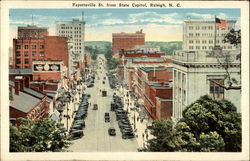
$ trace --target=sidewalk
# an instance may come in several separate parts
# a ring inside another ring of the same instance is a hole
[[[146,110],[144,109],[140,109],[140,108],[135,106],[135,102],[138,100],[134,100],[129,94],[127,97],[127,94],[128,90],[124,88],[121,87],[118,92],[119,92],[119,94],[123,100],[124,105],[124,109],[128,111],[128,115],[133,128],[135,132],[137,142],[140,148],[146,147],[147,141],[149,139],[153,138],[153,137],[150,133],[150,132],[147,128],[148,125],[151,125],[152,121],[153,120],[150,120],[146,117],[145,119],[142,115],[138,114],[143,111],[140,110]]]

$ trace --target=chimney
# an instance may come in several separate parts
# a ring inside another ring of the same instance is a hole
[[[15,81],[15,94],[18,95],[19,95],[20,86],[19,85],[19,81]]]
[[[24,79],[20,79],[22,80],[19,80],[20,84],[20,91],[24,91]]]
[[[25,83],[25,87],[28,88],[30,88],[30,83],[29,85],[30,81],[30,78],[29,77],[25,77],[25,81],[24,79]]]

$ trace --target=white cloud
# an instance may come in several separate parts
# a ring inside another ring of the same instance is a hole
[[[102,21],[101,20],[100,24],[105,25],[111,25],[120,24],[124,24],[125,22],[123,20],[119,19],[106,19]]]
[[[210,19],[214,18],[214,15],[210,14],[206,14],[192,13],[187,13],[187,15],[191,16],[192,19],[192,15],[194,17],[196,17],[204,19]]]
[[[151,24],[137,25],[127,24],[116,26],[104,26],[86,27],[86,41],[102,41],[100,40],[107,41],[112,41],[112,33],[119,33],[121,32],[134,33],[139,30],[142,29],[145,34],[146,41],[182,41],[182,27],[179,25],[165,25],[153,23],[149,23]]]
[[[178,20],[178,13],[162,14],[161,14],[154,12],[142,12],[144,13],[129,14],[129,19],[128,23],[133,24],[133,23],[142,22],[157,22],[162,23],[177,24],[181,24],[182,22],[182,20]]]

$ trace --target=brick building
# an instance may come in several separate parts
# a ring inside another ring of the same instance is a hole
[[[143,100],[143,105],[150,116],[151,118],[159,120],[164,119],[170,119],[172,115],[172,67],[167,67],[161,66],[163,67],[155,68],[139,68],[134,76],[133,87],[134,85],[134,91],[136,95],[137,98]]]
[[[124,50],[132,49],[133,48],[138,45],[145,45],[145,33],[141,32],[143,31],[141,30],[134,33],[123,33],[125,32],[119,33],[113,33],[112,36],[112,53],[114,57],[118,58],[119,56],[119,51]]]
[[[14,81],[9,81],[9,85],[10,95],[12,97],[10,101],[10,121],[15,124],[16,124],[20,123],[16,120],[21,117],[23,118],[27,118],[33,120],[39,118],[44,118],[48,117],[48,113],[47,113],[49,109],[47,105],[47,96],[40,92],[34,90],[30,88],[27,88],[27,82],[26,84],[23,76],[17,76]]]

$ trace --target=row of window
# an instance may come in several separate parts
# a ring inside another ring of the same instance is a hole
[[[191,50],[196,49],[198,50],[203,49],[204,50],[209,49],[213,49],[214,46],[189,46],[190,51]],[[223,49],[232,49],[232,46],[222,46]]]
[[[197,37],[201,37],[199,36],[206,37],[213,37],[214,35],[214,33],[189,33],[188,36],[191,37],[195,37],[193,36]],[[218,33],[216,35],[218,38],[220,36],[225,37],[226,35],[226,33],[220,33],[222,34]]]
[[[188,26],[188,29],[191,30],[214,30],[214,26]],[[218,29],[225,30],[225,28],[220,28],[218,27],[215,29],[220,30]],[[230,30],[231,28],[232,27],[228,26],[227,29]]]
[[[21,49],[23,47],[25,49],[27,49],[31,48],[32,49],[36,49],[37,47],[37,45],[16,45],[16,49]],[[44,49],[44,45],[40,45],[40,49]]]
[[[77,34],[80,33],[81,35],[81,31],[73,31],[75,32],[71,31],[59,31],[59,33],[68,33],[73,34],[73,33]]]
[[[211,44],[215,43],[214,42],[214,40],[189,40],[188,43],[190,44],[194,44],[194,43],[198,44],[202,43],[203,44],[208,44],[206,43]],[[216,42],[217,44],[222,43],[224,43],[223,40],[216,40]]]
[[[28,57],[29,56],[29,52],[28,51],[24,51],[24,53],[23,53],[25,57]],[[21,56],[21,52],[20,51],[16,51],[16,57],[17,57]],[[40,57],[44,57],[44,51],[40,51]],[[33,57],[37,56],[36,55],[36,51],[33,51],[31,52]]]
[[[19,59],[16,59],[16,64],[21,64],[21,59],[17,58]],[[24,59],[24,64],[29,64],[29,59]]]
[[[65,27],[66,26],[61,26],[61,29],[70,29],[81,30],[81,27],[75,27],[73,28],[72,26],[68,27],[67,26]],[[81,25],[80,23],[79,25]]]

